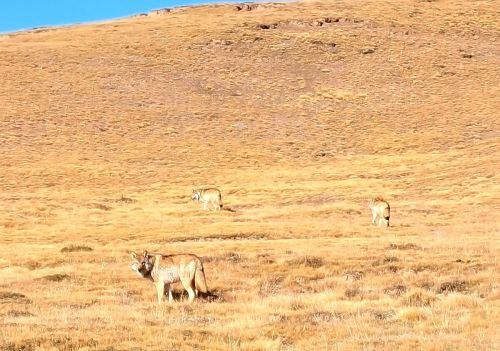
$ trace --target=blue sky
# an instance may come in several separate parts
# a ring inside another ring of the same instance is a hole
[[[0,0],[0,32],[8,32],[37,27],[62,25],[97,21],[123,17],[138,13],[160,8],[194,4],[201,3],[218,2],[219,1],[201,0]]]

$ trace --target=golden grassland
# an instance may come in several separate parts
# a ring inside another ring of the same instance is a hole
[[[500,226],[499,30],[498,5],[493,1],[362,1],[358,0],[263,4],[237,11],[235,5],[213,5],[179,9],[96,24],[43,29],[0,35],[0,350],[7,350],[434,350],[492,350],[500,348],[499,232]],[[208,284],[215,296],[189,304],[181,287],[177,286],[176,303],[157,306],[154,286],[129,270],[129,252],[146,250],[168,253],[194,253],[203,258]],[[206,212],[190,200],[191,188],[210,184],[222,189],[224,205],[234,211]],[[368,199],[381,194],[391,202],[391,228],[381,230],[371,225]]]

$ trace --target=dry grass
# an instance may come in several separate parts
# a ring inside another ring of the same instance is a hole
[[[30,31],[0,36],[0,182],[0,350],[163,350],[167,349],[254,350],[491,350],[500,348],[497,326],[500,322],[499,264],[500,194],[499,110],[498,7],[494,1],[314,1],[241,7],[231,5],[185,8],[99,24]],[[179,286],[174,305],[157,306],[154,287],[129,270],[129,251],[146,249],[168,253],[191,252],[204,258],[208,284],[215,296],[189,305]],[[188,198],[192,188],[209,184],[222,188],[224,205],[234,211],[205,212]],[[368,200],[379,194],[391,203],[391,227],[386,230],[371,227]]]

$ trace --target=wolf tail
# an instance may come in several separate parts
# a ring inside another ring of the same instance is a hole
[[[203,265],[202,265],[201,261],[199,261],[196,268],[195,275],[195,285],[197,290],[202,293],[208,293],[208,288],[206,282]]]
[[[387,227],[391,226],[389,225],[390,215],[390,209],[389,204],[384,210],[383,216],[384,216],[386,227]]]
[[[383,217],[387,220],[389,220],[390,216],[390,208],[388,205],[385,209],[384,207],[383,213]]]

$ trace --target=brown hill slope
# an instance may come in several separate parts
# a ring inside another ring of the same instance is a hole
[[[498,344],[493,326],[499,322],[498,288],[499,176],[499,42],[498,5],[493,1],[388,1],[317,1],[249,6],[217,5],[184,8],[98,24],[36,30],[0,36],[0,248],[0,314],[4,321],[0,333],[4,348],[127,349],[203,348],[222,349],[387,349],[419,347],[426,349],[494,349]],[[158,309],[153,303],[153,289],[129,272],[127,251],[146,248],[162,251],[191,251],[205,257],[209,285],[223,297],[217,303]],[[206,184],[220,186],[225,204],[236,212],[206,213],[189,200],[191,188]],[[380,193],[391,201],[392,227],[385,232],[371,228],[367,200]],[[61,254],[60,250],[73,244],[91,247],[91,252]]]

